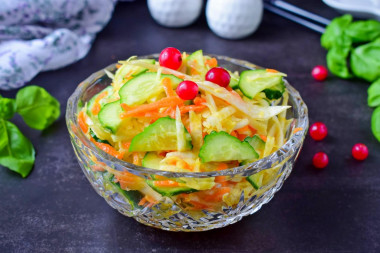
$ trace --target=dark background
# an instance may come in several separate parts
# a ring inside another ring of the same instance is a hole
[[[65,68],[40,74],[29,83],[44,87],[61,102],[62,115],[56,123],[46,131],[41,132],[29,129],[17,116],[13,120],[33,143],[37,151],[35,168],[26,180],[4,168],[0,168],[0,252],[128,252],[312,252],[375,252],[380,250],[380,221],[378,217],[380,213],[380,145],[371,134],[370,125],[371,110],[366,104],[368,84],[359,80],[341,80],[332,76],[322,83],[314,81],[310,74],[314,65],[325,64],[325,51],[319,44],[320,35],[271,13],[265,13],[263,21],[256,33],[246,39],[235,41],[225,40],[215,36],[208,28],[204,15],[194,24],[184,29],[169,29],[157,25],[149,15],[145,0],[132,3],[121,3],[117,5],[113,18],[104,30],[100,32],[89,54],[82,60]],[[287,73],[289,82],[299,90],[309,108],[310,122],[323,121],[328,127],[329,135],[323,142],[316,142],[307,137],[301,154],[291,175],[271,202],[263,207],[259,212],[225,228],[199,233],[181,233],[167,232],[144,226],[112,209],[92,188],[82,173],[72,150],[64,118],[67,99],[79,83],[92,73],[119,59],[125,59],[132,55],[143,55],[159,52],[167,46],[173,46],[185,51],[203,50],[208,53],[225,55],[250,61],[265,67],[274,68]],[[333,18],[339,14],[319,1],[299,1],[289,1],[328,18]],[[351,156],[351,147],[358,142],[366,143],[370,152],[369,158],[363,162],[355,161]],[[324,171],[316,171],[311,164],[312,156],[319,151],[324,151],[329,155],[330,163]],[[13,97],[16,91],[2,92],[3,96]]]

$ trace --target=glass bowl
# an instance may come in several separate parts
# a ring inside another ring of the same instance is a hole
[[[308,128],[308,110],[299,93],[286,81],[285,82],[289,95],[289,103],[292,107],[288,110],[286,118],[294,118],[286,134],[287,141],[280,149],[268,156],[253,163],[220,171],[204,172],[175,172],[156,170],[134,165],[116,158],[104,152],[93,144],[80,129],[77,119],[78,113],[87,101],[110,84],[111,80],[105,73],[104,69],[93,74],[81,83],[68,100],[66,115],[66,121],[72,144],[82,170],[97,193],[104,198],[109,205],[125,216],[132,217],[141,223],[165,230],[176,231],[203,231],[223,227],[241,220],[245,216],[255,213],[265,204],[271,200],[275,193],[279,190],[290,173],[299,154]],[[138,205],[141,198],[141,193],[137,191],[125,191],[110,182],[110,176],[108,170],[126,171],[144,179],[151,179],[158,176],[170,178],[206,178],[220,176],[225,176],[233,182],[263,171],[270,171],[269,176],[258,189],[253,188],[245,191],[238,192],[238,200],[230,204],[225,203],[213,209],[199,207],[195,210],[182,205],[180,199],[171,197],[162,197],[159,202],[148,205]],[[222,56],[209,55],[218,59],[219,65],[233,71],[241,71],[249,69],[256,69],[260,67],[245,61],[230,58]],[[112,73],[116,70],[116,63],[104,68]],[[157,59],[158,55],[156,54],[138,58],[153,58]]]

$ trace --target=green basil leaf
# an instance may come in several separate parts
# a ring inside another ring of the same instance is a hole
[[[377,107],[374,111],[372,115],[371,124],[371,128],[374,135],[379,142],[380,142],[380,107]]]
[[[350,64],[353,72],[356,76],[364,79],[370,82],[377,80],[380,76],[380,38],[372,42],[362,45],[354,49],[351,54]]]
[[[32,144],[20,131],[17,126],[10,122],[2,119],[0,119],[0,165],[9,168],[9,169],[18,173],[23,177],[28,176],[34,164],[35,158],[35,151]]]
[[[350,52],[350,48],[348,47],[341,47],[335,46],[329,50],[326,57],[327,63],[327,65],[330,71],[337,76],[343,78],[350,78],[353,76],[352,75],[349,70],[347,63],[347,58]]]
[[[321,44],[325,49],[329,49],[333,47],[336,44],[337,38],[341,37],[347,27],[349,26],[353,19],[351,15],[347,14],[340,17],[333,19],[327,27],[324,33],[321,37]]]
[[[7,120],[12,118],[15,112],[16,108],[15,99],[5,98],[0,95],[0,119],[4,119]]]
[[[53,97],[44,89],[40,87],[36,86],[29,86],[22,89],[17,93],[16,98],[17,113],[21,115],[26,124],[32,128],[42,130],[46,128],[52,124],[56,120],[57,120],[60,114],[60,105],[58,101]]]
[[[375,39],[380,36],[380,22],[379,22],[375,20],[366,20],[364,21],[360,21],[354,22],[349,25],[345,31],[346,34],[351,38],[354,43],[359,43],[371,41]]]
[[[371,84],[369,88],[368,89],[368,105],[371,107],[375,107],[380,106],[380,79],[378,79],[378,80]]]

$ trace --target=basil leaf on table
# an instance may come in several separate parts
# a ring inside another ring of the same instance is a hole
[[[10,119],[13,117],[16,109],[15,99],[5,98],[0,95],[0,119],[6,119],[4,120]]]
[[[379,142],[380,142],[380,107],[377,107],[373,113],[372,115],[371,124],[371,128],[374,135]]]
[[[32,169],[35,159],[35,151],[32,144],[20,131],[17,126],[10,122],[0,118],[0,165],[4,166],[18,173],[23,177],[25,177],[29,174]]]
[[[53,97],[44,89],[40,87],[36,86],[29,86],[22,89],[17,93],[16,98],[16,103],[17,111],[22,117],[26,124],[31,127],[39,130],[43,130],[49,126],[59,117],[60,113],[60,105],[58,101]]]
[[[341,77],[342,78],[350,78],[353,76],[352,75],[349,70],[347,63],[347,58],[350,52],[350,48],[345,48],[334,46],[328,51],[326,59],[327,59],[327,65],[330,71],[337,76]]]
[[[332,20],[330,24],[326,27],[326,29],[324,33],[321,37],[321,44],[325,49],[329,49],[333,47],[335,44],[338,38],[341,37],[345,30],[350,24],[351,23],[353,18],[351,15],[347,14],[340,17],[338,17]]]
[[[374,81],[380,77],[380,38],[372,42],[362,45],[352,50],[350,62],[351,68],[353,72],[356,76],[364,79],[370,82]]]
[[[375,20],[367,20],[363,21],[357,21],[350,24],[345,31],[346,34],[351,38],[354,43],[358,43],[371,41],[375,39],[380,36],[380,22],[379,22]]]
[[[368,105],[371,107],[375,107],[380,106],[380,79],[378,79],[378,80],[371,84],[369,88],[368,89]]]

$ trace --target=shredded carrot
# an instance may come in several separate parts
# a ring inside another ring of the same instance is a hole
[[[303,130],[303,128],[301,127],[297,127],[299,128],[295,128],[293,131],[293,135],[294,134],[298,132]]]
[[[93,106],[91,111],[93,115],[98,115],[101,109],[101,107],[100,103],[96,102],[95,102]]]
[[[123,146],[121,147],[127,150],[129,150],[129,149],[131,142],[132,141],[127,141],[129,142],[122,142],[121,146]]]
[[[132,108],[127,105],[123,103],[121,105],[123,108],[125,112],[124,112],[119,116],[123,119],[128,117],[141,116],[145,113],[147,112],[156,111],[161,108],[164,107],[174,107],[179,105],[183,105],[183,100],[178,97],[168,97],[160,100],[156,102],[149,104],[145,104],[138,106]]]
[[[92,137],[91,139],[96,146],[101,149],[105,152],[119,159],[122,159],[124,154],[124,152],[120,152],[115,149],[115,148],[108,144],[104,143],[96,142]]]
[[[178,187],[179,185],[179,183],[175,181],[171,180],[166,180],[164,181],[154,181],[154,185],[158,187]]]
[[[205,64],[212,68],[215,67],[217,67],[218,63],[216,59],[217,58],[210,58],[212,59],[207,59],[205,60]]]
[[[248,125],[245,126],[241,128],[237,129],[235,130],[240,134],[247,134],[251,132],[251,130]]]
[[[204,109],[208,106],[204,105],[190,105],[188,106],[183,106],[179,108],[181,113],[182,114],[186,113],[190,111],[195,111],[193,112],[205,110]]]
[[[217,202],[223,201],[222,200],[223,196],[227,193],[229,193],[231,189],[228,187],[223,187],[219,188],[215,188],[215,189],[214,193],[209,195],[205,195],[203,198],[204,201]]]
[[[155,180],[162,180],[160,181],[164,180],[168,180],[168,178],[163,176],[157,175],[154,176]]]
[[[116,68],[118,69],[123,65],[120,64],[116,64]]]
[[[176,164],[177,167],[192,171],[193,171],[193,168],[186,162],[182,160],[178,160]]]
[[[197,201],[191,200],[189,202],[193,207],[193,208],[197,210],[202,209],[207,209],[211,207],[207,205]]]
[[[266,72],[275,73],[277,73],[280,72],[274,69],[266,69]]]
[[[84,133],[87,133],[89,128],[88,127],[88,126],[86,122],[86,117],[84,113],[84,111],[81,111],[78,116],[78,122],[80,127]]]
[[[251,131],[251,137],[257,133],[257,130],[251,126],[249,124],[248,126]]]
[[[228,165],[225,163],[219,163],[217,167],[218,172],[219,171],[223,170],[228,169]]]
[[[138,165],[140,165],[140,160],[139,156],[137,152],[134,152],[133,155],[133,164]]]
[[[238,138],[238,133],[236,131],[232,131],[230,134],[230,135],[235,137]]]
[[[139,202],[138,204],[139,206],[143,206],[146,202],[148,202],[144,196]]]
[[[105,171],[104,167],[96,164],[94,165],[92,165],[91,168],[93,171],[98,171],[102,172]]]
[[[244,141],[244,139],[249,135],[243,134],[238,134],[238,137],[237,137],[240,141]]]
[[[167,97],[174,97],[175,95],[175,93],[172,88],[171,79],[166,77],[164,79],[163,77],[162,84],[164,89]]]
[[[207,102],[206,99],[202,98],[197,96],[193,101],[195,105],[201,105],[206,102]]]
[[[260,137],[265,143],[267,140],[267,136],[264,135],[260,135]]]
[[[95,102],[101,102],[99,101],[108,95],[108,91],[103,91],[105,92],[100,93],[95,100]]]

